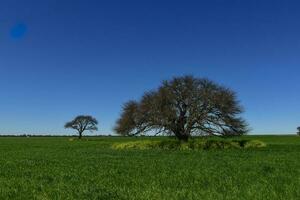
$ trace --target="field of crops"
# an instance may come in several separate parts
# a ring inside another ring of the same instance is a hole
[[[65,137],[0,137],[0,199],[133,199],[183,199],[264,199],[300,199],[300,137],[294,136],[246,136],[249,138],[262,140],[269,146],[258,149],[239,149],[192,151],[144,150],[115,150],[111,148],[112,144],[117,142],[137,140],[144,138],[115,138],[111,137],[95,138],[88,138],[82,141],[75,140]],[[162,138],[153,138],[157,140]]]

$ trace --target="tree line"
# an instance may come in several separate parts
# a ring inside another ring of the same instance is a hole
[[[149,135],[156,135],[161,134],[175,136],[178,140],[187,141],[190,137],[199,135],[208,136],[214,135],[223,136],[238,136],[246,134],[249,130],[248,125],[244,119],[240,115],[244,112],[242,107],[237,99],[236,93],[229,88],[218,84],[210,80],[203,78],[197,78],[193,76],[176,77],[170,80],[165,80],[157,89],[145,92],[140,101],[133,100],[126,102],[123,106],[122,112],[120,117],[117,121],[114,129],[117,134],[124,136],[131,136],[148,134]],[[84,131],[93,131],[97,130],[98,121],[94,117],[82,115],[65,124],[65,128],[71,128],[77,130],[80,139]],[[300,126],[298,129],[300,135]]]

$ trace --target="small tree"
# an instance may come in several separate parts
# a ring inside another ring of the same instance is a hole
[[[300,136],[300,127],[298,127],[297,130],[298,130],[297,135]]]
[[[98,130],[97,126],[98,122],[96,119],[91,116],[87,116],[81,115],[79,116],[78,116],[74,119],[71,121],[66,123],[64,127],[67,128],[71,128],[77,130],[79,135],[79,139],[81,139],[84,131],[88,130],[92,132],[92,131],[96,131]]]
[[[198,135],[219,135],[223,136],[242,135],[248,131],[246,122],[239,116],[243,110],[238,101],[234,92],[227,88],[219,85],[207,79],[196,78],[192,76],[184,76],[175,78],[169,81],[164,81],[158,89],[146,92],[140,101],[130,101],[124,104],[122,115],[117,122],[115,129],[118,134],[125,135],[140,135],[147,132],[157,134],[162,133],[170,135],[174,135],[180,140],[187,141],[191,136]]]

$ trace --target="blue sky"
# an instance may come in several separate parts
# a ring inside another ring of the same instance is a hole
[[[90,114],[96,117],[100,123],[99,133],[111,133],[115,121],[118,117],[123,103],[131,99],[138,99],[144,91],[155,88],[160,84],[161,80],[184,74],[210,78],[235,90],[245,110],[244,116],[252,128],[252,133],[294,133],[300,124],[300,5],[298,1],[255,0],[236,1],[228,0],[184,1],[117,1],[25,0],[1,0],[0,8],[0,133],[72,133],[63,129],[64,123],[78,114]]]

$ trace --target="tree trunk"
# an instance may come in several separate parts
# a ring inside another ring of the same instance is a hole
[[[189,138],[189,135],[184,133],[183,131],[176,131],[178,132],[174,132],[174,133],[178,140],[179,139],[181,141],[187,142]]]
[[[189,138],[189,132],[188,134],[186,129],[185,131],[185,129],[186,120],[183,113],[182,116],[177,120],[176,129],[174,133],[177,138],[181,141],[187,142]]]
[[[182,134],[179,139],[180,140],[186,142],[188,141],[189,137],[188,135]]]
[[[82,132],[79,132],[79,139],[83,138],[82,137]]]
[[[184,109],[180,111],[180,115],[176,121],[176,128],[174,133],[179,140],[182,141],[187,142],[189,138],[189,136],[190,136],[185,127],[186,123],[187,123],[186,112],[186,106]]]

